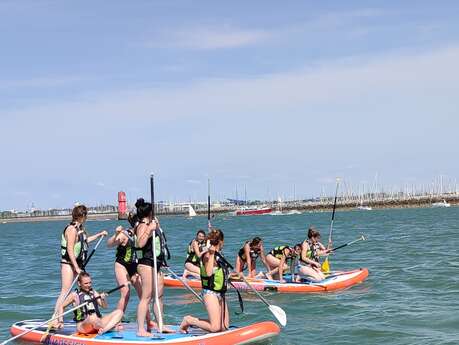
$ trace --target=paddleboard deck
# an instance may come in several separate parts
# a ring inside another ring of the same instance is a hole
[[[342,290],[363,282],[368,277],[369,273],[368,268],[362,268],[351,271],[334,272],[326,277],[325,279],[319,282],[306,281],[298,282],[292,282],[291,275],[285,275],[284,278],[287,282],[282,284],[279,280],[257,279],[247,279],[254,288],[259,291],[269,291],[281,293],[306,293],[329,292]],[[177,279],[169,275],[166,275],[164,281],[165,286],[176,288],[184,288],[183,284]],[[239,290],[247,290],[249,289],[243,281],[237,280],[231,280],[232,284]],[[192,288],[201,289],[201,283],[199,279],[191,278],[186,281]]]
[[[242,327],[231,327],[227,331],[216,333],[208,333],[199,329],[194,328],[190,328],[187,334],[177,332],[168,334],[153,332],[152,337],[138,337],[136,334],[136,323],[123,324],[123,331],[111,331],[101,335],[95,334],[85,335],[76,333],[76,326],[74,322],[65,323],[63,329],[47,332],[47,327],[44,326],[32,331],[19,339],[23,341],[53,345],[86,345],[121,344],[144,345],[165,344],[198,345],[215,345],[248,344],[268,339],[279,334],[280,330],[279,326],[271,321],[265,321]],[[39,325],[46,320],[25,320],[13,324],[10,329],[10,333],[14,336]],[[178,326],[168,326],[172,329],[178,331]]]

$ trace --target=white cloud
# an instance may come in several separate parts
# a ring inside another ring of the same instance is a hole
[[[218,118],[231,119],[221,131],[219,139],[238,146],[238,142],[226,126],[243,121],[244,125],[238,129],[238,135],[254,135],[255,139],[266,131],[261,131],[259,127],[272,122],[260,122],[255,119],[265,119],[268,114],[281,116],[274,122],[287,125],[294,131],[305,129],[304,133],[313,138],[320,135],[319,129],[329,125],[332,121],[343,130],[358,122],[360,128],[382,131],[381,125],[402,136],[400,120],[405,116],[416,117],[412,128],[427,130],[430,124],[420,120],[429,116],[429,111],[435,108],[437,119],[447,116],[457,108],[456,86],[459,75],[457,64],[459,57],[459,48],[454,46],[435,51],[403,53],[367,58],[352,57],[344,60],[328,61],[296,71],[242,79],[209,79],[181,85],[133,90],[122,90],[116,93],[96,94],[70,102],[58,102],[44,106],[13,110],[0,110],[0,116],[6,118],[6,124],[20,126],[22,134],[30,140],[46,141],[47,127],[52,128],[54,133],[61,132],[67,136],[72,135],[68,130],[68,119],[78,118],[80,123],[91,123],[83,132],[85,136],[100,138],[100,133],[117,128],[122,132],[137,128],[138,124],[159,126],[163,123],[173,124],[192,119],[194,124]],[[282,135],[279,139],[288,141],[295,139],[292,135]],[[21,124],[25,117],[29,126],[25,129]],[[269,135],[280,127],[270,126]],[[384,112],[385,118],[373,116]],[[13,130],[3,136],[3,140],[8,140],[8,136]],[[293,150],[282,154],[287,155],[297,151]],[[237,155],[236,150],[231,150],[232,154]],[[183,141],[176,144],[183,146]]]
[[[268,39],[271,35],[270,31],[253,29],[242,29],[229,26],[221,27],[200,27],[181,29],[174,31],[162,32],[146,42],[146,46],[151,47],[159,47],[168,46],[199,50],[204,50],[227,49],[254,45]]]

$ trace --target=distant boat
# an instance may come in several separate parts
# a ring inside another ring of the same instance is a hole
[[[196,216],[197,215],[195,211],[191,205],[189,205],[188,213],[188,217],[191,218]]]
[[[372,210],[372,207],[371,207],[367,205],[363,205],[363,201],[360,202],[362,203],[358,206],[357,207],[358,210],[364,210],[368,211]]]
[[[446,207],[450,207],[451,206],[450,203],[446,202],[446,201],[444,198],[443,201],[434,203],[433,202],[431,206],[434,208]]]
[[[258,215],[269,214],[273,211],[271,207],[265,207],[243,207],[237,210],[236,210],[235,214],[238,216],[245,215]]]

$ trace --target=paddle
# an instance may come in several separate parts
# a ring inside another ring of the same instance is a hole
[[[70,313],[89,304],[90,303],[95,301],[100,298],[101,298],[101,295],[86,301],[85,303],[76,306],[59,315],[55,316],[48,320],[21,333],[1,343],[0,344],[0,345],[4,345],[29,333],[39,328],[44,326],[49,323]],[[129,283],[125,284],[123,284],[104,293],[108,295],[122,288],[127,285],[129,285]]]
[[[269,304],[267,300],[250,284],[244,276],[243,274],[240,274],[240,276],[244,282],[257,296],[269,309],[274,316],[280,324],[284,327],[286,326],[287,322],[287,317],[285,311],[281,308],[275,305],[273,305]]]
[[[182,283],[201,303],[205,303],[204,302],[201,296],[194,290],[193,290],[185,280],[174,272],[171,268],[167,266],[166,269],[172,275]]]
[[[336,187],[334,200],[333,209],[331,220],[330,229],[329,233],[328,246],[330,246],[332,239],[333,226],[337,201],[338,190],[339,184],[339,178],[337,178],[336,181]],[[326,273],[331,271],[330,270],[329,258],[328,255],[322,265],[321,270]]]
[[[209,230],[211,227],[211,223],[210,218],[211,220],[210,210],[211,206],[210,193],[210,179],[208,179],[208,191],[207,210],[208,226]]]
[[[156,234],[154,232],[152,241],[153,255],[153,277],[155,286],[154,299],[154,304],[156,305],[158,313],[158,321],[157,319],[159,331],[162,334],[163,322],[161,309],[159,304],[158,285],[157,257],[156,256],[156,243],[155,238]],[[154,177],[152,173],[150,176],[150,185],[151,197],[152,213],[153,221],[156,221],[155,216],[155,209],[154,186]]]
[[[335,252],[335,251],[345,247],[353,244],[360,241],[365,241],[366,239],[364,235],[361,235],[360,237],[355,240],[352,241],[331,249],[331,252]]]
[[[269,309],[274,316],[283,327],[285,327],[287,323],[287,319],[285,311],[281,308],[277,306],[273,305],[270,305],[264,297],[249,283],[242,273],[238,275],[250,289],[255,292],[255,293],[264,304],[268,306]],[[229,268],[234,269],[232,265],[218,252],[215,252],[215,255],[226,264]],[[239,292],[237,288],[232,284],[231,284],[236,290],[237,291],[239,296]],[[242,306],[241,309],[243,310]]]

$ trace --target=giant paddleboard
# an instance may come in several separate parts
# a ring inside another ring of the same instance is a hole
[[[265,321],[242,327],[231,327],[226,331],[215,333],[211,333],[205,332],[199,329],[189,328],[189,333],[185,334],[179,333],[153,333],[153,337],[136,337],[136,323],[128,324],[123,324],[124,329],[118,332],[112,331],[106,333],[102,335],[95,334],[87,335],[76,333],[76,326],[74,322],[65,323],[64,328],[60,330],[47,332],[47,327],[44,326],[30,332],[19,339],[23,341],[53,345],[113,345],[117,344],[128,345],[153,345],[157,344],[204,345],[215,345],[248,344],[268,339],[279,334],[280,330],[279,326],[271,321]],[[26,320],[15,323],[11,326],[10,331],[13,336],[17,335],[39,325],[46,320]],[[179,326],[167,326],[177,331]]]
[[[342,290],[363,282],[369,276],[369,272],[367,268],[356,269],[356,270],[341,272],[335,272],[329,275],[323,280],[319,282],[303,281],[305,282],[291,282],[291,276],[286,274],[284,278],[287,282],[282,284],[279,280],[257,279],[247,279],[254,288],[259,291],[270,291],[282,293],[306,293],[329,292]],[[168,275],[166,275],[164,279],[165,286],[177,288],[184,288],[183,284],[179,280]],[[236,280],[231,280],[232,284],[239,290],[247,290],[248,288],[246,284],[242,281]],[[187,282],[192,288],[201,289],[201,282],[197,279],[188,279]]]

